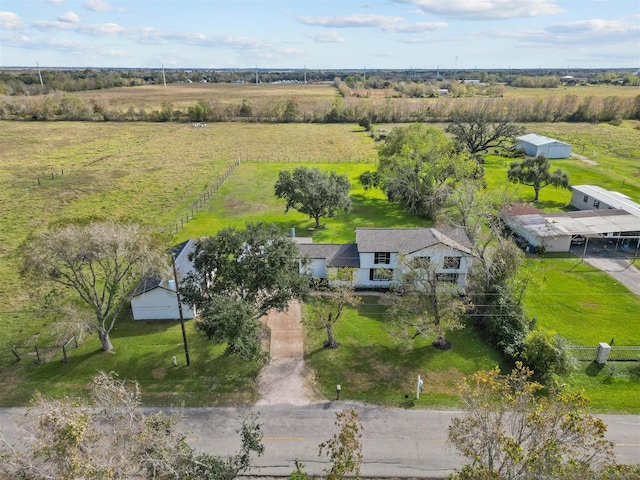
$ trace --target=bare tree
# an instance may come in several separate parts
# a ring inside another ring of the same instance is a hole
[[[361,303],[362,299],[354,293],[354,283],[355,269],[351,268],[340,269],[335,275],[330,275],[328,292],[321,294],[321,298],[316,303],[314,311],[315,319],[318,326],[325,329],[327,334],[327,339],[323,345],[326,348],[336,348],[340,345],[334,338],[333,328],[341,316],[346,307],[356,307]]]
[[[336,412],[336,424],[340,429],[339,433],[335,434],[331,439],[321,443],[319,446],[319,457],[324,453],[330,457],[331,467],[324,470],[327,475],[327,480],[339,480],[343,478],[348,474],[352,475],[357,479],[360,473],[360,467],[363,461],[361,439],[363,426],[359,419],[358,413],[353,409]]]
[[[259,455],[263,452],[261,427],[255,416],[245,419],[240,430],[242,444],[238,453],[228,458],[221,458],[206,454],[197,454],[186,444],[183,433],[176,429],[179,419],[177,415],[160,412],[147,414],[142,411],[140,400],[141,391],[137,382],[121,380],[114,374],[100,372],[90,384],[90,401],[66,397],[58,401],[39,394],[35,398],[33,408],[18,418],[17,425],[21,447],[17,448],[5,443],[0,445],[0,478],[45,480],[50,479],[63,479],[75,480],[115,478],[130,479],[177,479],[189,478],[229,480],[246,471],[250,466],[252,452]]]
[[[97,331],[103,350],[110,352],[113,348],[110,338],[110,333],[135,283],[147,274],[159,272],[165,262],[164,247],[160,241],[139,224],[131,222],[119,222],[108,220],[95,221],[83,219],[64,224],[57,224],[42,232],[32,236],[22,248],[23,273],[37,281],[45,280],[74,293],[92,311],[92,325]]]
[[[388,312],[400,334],[412,339],[421,336],[429,336],[435,334],[437,338],[431,343],[435,347],[441,349],[448,349],[452,346],[445,336],[446,331],[461,329],[463,325],[460,320],[467,306],[461,297],[461,288],[455,283],[451,283],[436,272],[436,268],[428,258],[419,257],[415,258],[405,257],[399,261],[404,265],[398,287],[393,290],[391,294],[392,304]]]
[[[510,119],[505,117],[497,118],[487,110],[482,108],[475,110],[452,113],[451,122],[446,130],[449,133],[453,134],[457,142],[465,148],[470,154],[475,155],[486,151],[491,148],[497,148],[512,140],[514,137],[523,133],[524,129],[512,123]]]
[[[449,428],[448,443],[472,462],[458,472],[455,479],[529,479],[554,478],[596,478],[596,474],[614,462],[612,443],[604,438],[606,424],[588,413],[586,407],[587,401],[580,394],[552,393],[547,396],[542,394],[543,386],[531,380],[532,371],[518,363],[510,375],[501,376],[499,368],[486,372],[482,371],[474,374],[461,385],[460,392],[465,408],[464,416],[453,419]]]

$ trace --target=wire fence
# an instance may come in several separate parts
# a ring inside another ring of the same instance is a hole
[[[612,346],[607,361],[640,361],[640,346]],[[578,361],[583,361],[590,362],[595,361],[598,350],[598,346],[570,346],[568,349],[570,354]]]
[[[67,363],[69,360],[68,353],[78,347],[78,341],[76,335],[74,335],[62,345],[42,345],[24,346],[14,345],[12,348],[12,352],[19,362],[25,358],[33,358],[34,362],[39,363],[47,363],[59,355],[62,355],[61,363]]]
[[[187,223],[194,218],[195,214],[204,207],[206,203],[217,191],[223,184],[235,171],[242,162],[242,159],[237,159],[234,163],[223,172],[220,176],[216,177],[190,205],[182,210],[170,224],[165,228],[165,232],[172,234],[177,233]]]

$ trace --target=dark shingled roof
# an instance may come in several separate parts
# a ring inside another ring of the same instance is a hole
[[[359,252],[371,253],[372,252],[397,252],[403,254],[409,254],[420,250],[427,247],[441,243],[457,249],[464,252],[469,253],[469,248],[434,228],[356,228],[356,241]]]
[[[349,244],[301,244],[297,246],[302,255],[307,256],[313,259],[326,259],[327,267],[359,267],[359,256],[357,247],[355,243]]]

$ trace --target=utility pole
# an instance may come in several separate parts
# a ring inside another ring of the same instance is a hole
[[[179,316],[180,319],[184,346],[187,367],[190,365],[190,359],[187,340],[185,327],[182,306],[181,299],[179,291],[179,283],[175,261],[175,257],[173,251],[171,254],[172,259],[172,263],[174,278],[176,289],[176,295],[178,304]]]

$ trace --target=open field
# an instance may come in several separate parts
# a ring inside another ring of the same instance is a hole
[[[5,280],[0,287],[3,304],[0,314],[0,384],[12,386],[0,390],[0,405],[25,404],[37,386],[56,396],[75,391],[99,369],[113,370],[142,382],[148,404],[165,405],[184,401],[189,405],[215,404],[224,395],[229,404],[251,403],[256,397],[252,382],[259,369],[254,364],[241,365],[221,356],[222,348],[199,339],[188,323],[193,366],[171,368],[171,357],[183,358],[179,325],[174,322],[140,323],[125,315],[113,336],[116,355],[101,354],[95,337],[87,338],[78,350],[71,352],[71,363],[36,365],[27,359],[17,364],[10,351],[11,344],[47,343],[48,320],[34,313],[28,286],[18,278],[16,249],[31,231],[57,218],[81,214],[134,215],[160,230],[178,219],[195,198],[239,157],[245,161],[177,235],[175,241],[212,233],[228,225],[242,226],[246,221],[273,221],[286,233],[294,226],[299,236],[311,235],[316,242],[352,242],[356,226],[416,226],[429,224],[389,204],[380,192],[363,190],[355,180],[362,171],[375,168],[375,147],[369,136],[354,125],[260,124],[224,123],[198,128],[178,124],[118,123],[30,123],[2,122],[1,150],[0,273]],[[351,398],[399,406],[412,377],[426,370],[433,394],[417,405],[455,406],[453,383],[462,375],[497,362],[495,355],[469,330],[452,334],[454,352],[433,352],[426,344],[406,353],[382,335],[380,318],[364,310],[352,315],[337,332],[355,347],[334,352],[317,351],[318,336],[310,331],[309,360],[318,370],[318,386],[329,397],[336,381],[330,374],[344,355],[356,364],[362,354],[377,365],[394,357],[383,378],[389,384],[377,392],[376,368],[350,380],[359,387]],[[526,304],[531,315],[539,317],[539,324],[569,337],[586,334],[584,325],[595,325],[585,342],[595,339],[602,320],[623,319],[607,323],[607,337],[614,336],[620,345],[638,309],[637,298],[588,306],[588,298],[618,288],[608,276],[599,272],[572,272],[574,281],[562,283],[569,264],[530,261],[530,269],[545,281],[533,285]],[[273,185],[280,169],[306,165],[348,174],[352,181],[353,212],[325,220],[327,228],[308,232],[313,222],[294,210],[284,214],[284,203],[273,196]],[[595,183],[627,193],[639,201],[637,131],[625,123],[622,128],[605,125],[577,125],[583,139],[597,153],[597,167],[574,159],[558,161],[571,172],[573,183]],[[623,378],[592,371],[575,374],[568,384],[599,397],[598,409],[626,410],[637,383],[633,374]],[[506,159],[491,156],[486,165],[489,188],[516,188],[506,182]],[[567,204],[570,193],[549,187],[541,192],[540,206],[561,209]],[[549,135],[572,135],[571,125],[541,125]],[[564,292],[564,313],[556,315],[543,307],[558,301],[558,291]],[[517,189],[522,199],[532,198],[532,190],[524,187]],[[573,305],[572,290],[580,289],[579,308]],[[564,314],[580,320],[584,324],[563,323]],[[359,338],[372,328],[370,338]],[[367,348],[354,346],[361,340]],[[631,344],[638,338],[628,335]],[[472,357],[464,353],[478,350]]]

